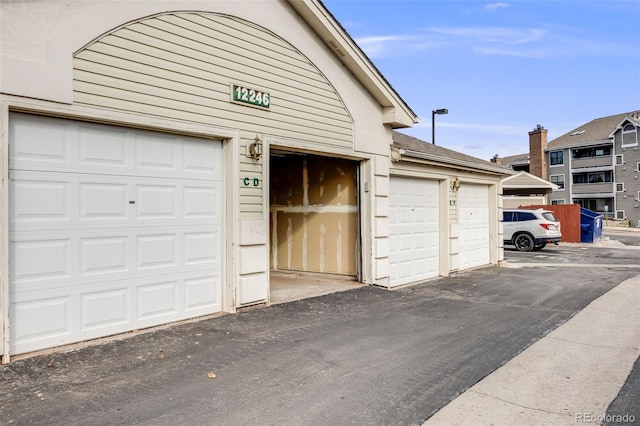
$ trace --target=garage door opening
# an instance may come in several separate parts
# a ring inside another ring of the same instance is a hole
[[[296,153],[272,151],[270,158],[270,239],[271,303],[277,303],[322,294],[355,285],[359,272],[360,246],[358,184],[359,163],[351,160]]]

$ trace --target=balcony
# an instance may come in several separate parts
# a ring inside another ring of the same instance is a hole
[[[614,183],[610,182],[606,182],[602,183],[593,183],[573,184],[572,189],[572,195],[589,194],[611,194],[613,197],[614,189]]]
[[[612,156],[608,155],[608,156],[589,157],[579,158],[573,158],[571,161],[571,169],[585,168],[602,167],[612,167]]]

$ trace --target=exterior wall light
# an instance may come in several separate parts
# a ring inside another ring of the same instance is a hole
[[[451,183],[451,188],[452,190],[457,192],[460,189],[461,183],[458,177],[456,177]]]
[[[247,156],[256,160],[260,159],[263,153],[263,147],[262,142],[258,135],[257,134],[253,141],[248,147],[248,151],[249,151]]]

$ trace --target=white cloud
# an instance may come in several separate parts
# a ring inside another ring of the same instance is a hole
[[[368,56],[373,58],[386,56],[390,55],[399,56],[403,54],[419,51],[425,51],[434,48],[437,44],[427,39],[424,34],[418,34],[414,35],[389,35],[373,36],[357,38],[355,40],[358,45]]]
[[[490,134],[512,135],[515,136],[526,134],[530,130],[525,126],[504,125],[498,124],[461,123],[451,122],[446,122],[442,121],[437,123],[437,127],[458,129],[468,131],[475,134],[479,133]],[[412,126],[415,128],[431,128],[431,122],[424,121]]]
[[[489,56],[505,56],[529,58],[538,58],[568,56],[579,56],[584,54],[604,56],[620,55],[634,46],[623,46],[589,38],[568,28],[542,28],[538,27],[524,28],[496,27],[432,27],[419,32],[407,34],[392,34],[378,35],[356,38],[356,42],[370,58],[396,57],[455,46],[461,50]]]
[[[493,12],[494,11],[501,8],[507,8],[512,6],[508,3],[500,2],[495,2],[497,3],[492,3],[485,5],[484,9],[487,11]]]
[[[486,42],[508,44],[519,44],[536,42],[544,39],[548,31],[536,28],[522,29],[515,29],[504,27],[436,27],[429,30],[437,34],[453,36],[469,40],[475,42],[481,41]]]

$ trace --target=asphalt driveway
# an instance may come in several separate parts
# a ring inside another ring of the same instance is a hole
[[[640,274],[640,251],[613,254],[613,258],[629,256],[638,268],[617,266],[609,259],[601,261],[605,266],[573,266],[577,262],[596,263],[602,248],[576,246],[573,261],[516,268],[484,268],[393,291],[370,287],[185,324],[69,352],[23,360],[0,368],[0,423],[5,424],[297,424],[420,424],[451,400],[580,311],[592,301],[626,279]]]

